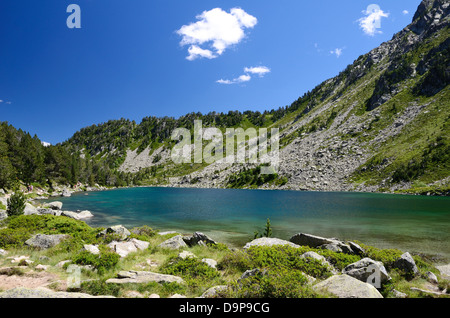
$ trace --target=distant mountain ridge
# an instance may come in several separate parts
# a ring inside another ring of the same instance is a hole
[[[169,117],[145,117],[140,124],[126,119],[114,120],[81,129],[59,146],[72,155],[88,158],[116,176],[101,180],[114,186],[118,179],[127,180],[126,185],[152,185],[194,187],[228,187],[335,191],[399,191],[448,194],[450,177],[449,85],[450,79],[449,47],[450,41],[449,20],[450,2],[442,0],[424,0],[420,4],[410,24],[378,47],[361,56],[336,76],[323,82],[288,106],[262,113],[249,111],[245,112],[231,111],[227,114],[212,112],[208,114],[190,113],[177,119]],[[174,128],[182,127],[192,130],[195,119],[201,119],[204,127],[216,127],[224,131],[226,127],[259,128],[280,127],[280,163],[277,174],[270,177],[261,176],[259,164],[237,164],[211,163],[175,165],[171,160],[170,151],[176,142],[170,139]]]

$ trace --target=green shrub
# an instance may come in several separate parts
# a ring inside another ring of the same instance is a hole
[[[31,233],[41,230],[46,228],[46,224],[52,216],[50,215],[22,215],[8,219],[8,229],[21,229],[29,231]]]
[[[252,262],[250,256],[244,251],[237,250],[239,251],[233,251],[225,255],[218,263],[217,268],[220,270],[225,270],[228,274],[241,273],[252,268]]]
[[[308,286],[308,281],[304,274],[297,270],[291,270],[284,268],[277,269],[279,270],[272,269],[237,281],[231,284],[230,292],[227,296],[235,298],[315,298],[319,296],[318,294],[314,292],[310,286]]]
[[[0,248],[8,249],[9,248],[19,248],[23,246],[25,241],[29,239],[32,235],[27,231],[22,229],[16,230],[5,228],[7,229],[1,229],[0,232]]]
[[[371,246],[369,246],[359,242],[357,242],[366,252],[366,256],[372,259],[377,261],[381,261],[388,271],[389,270],[393,268],[393,266],[394,262],[399,258],[400,258],[403,253],[403,252],[397,249],[381,249]]]
[[[96,230],[92,228],[82,221],[72,219],[64,216],[42,215],[20,215],[9,220],[8,227],[10,229],[27,231],[31,234],[39,232],[45,234],[68,234],[85,241],[85,244],[92,243],[96,240],[95,236]]]
[[[121,290],[120,286],[116,284],[108,284],[107,285],[106,280],[95,280],[91,281],[81,282],[80,289],[76,290],[83,293],[85,293],[96,296],[103,295],[109,295],[113,296],[118,297]]]
[[[340,270],[344,269],[347,265],[351,264],[360,260],[361,258],[360,256],[343,253],[338,253],[334,252],[325,249],[323,250],[316,251],[319,252],[317,253],[325,257],[329,263],[339,270]]]
[[[117,253],[103,249],[98,256],[87,251],[82,251],[72,257],[72,263],[80,265],[90,265],[94,267],[94,268],[98,270],[99,274],[102,274],[106,270],[111,269],[115,267],[119,261],[120,257]]]
[[[189,257],[184,259],[178,258],[172,258],[162,266],[161,271],[165,274],[174,275],[178,275],[186,279],[205,279],[207,280],[216,278],[220,276],[218,272],[205,263],[197,259],[198,258]]]
[[[140,227],[136,227],[130,230],[131,234],[131,237],[134,238],[145,241],[148,241],[157,234],[158,231],[153,229],[150,227],[146,225]]]
[[[7,199],[7,215],[11,217],[12,216],[22,215],[24,212],[25,207],[26,199],[25,195],[21,192],[17,192],[13,194],[12,194],[10,198]]]
[[[248,249],[248,253],[251,260],[252,268],[271,268],[278,269],[282,268],[290,270],[298,270],[304,272],[304,273],[317,278],[325,278],[331,275],[328,266],[318,260],[309,258],[307,259],[299,257],[311,248],[305,247],[296,248],[289,246],[274,246],[270,247],[264,246],[255,246]]]

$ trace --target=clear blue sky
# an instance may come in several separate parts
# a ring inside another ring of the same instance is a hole
[[[44,0],[0,0],[0,121],[6,121],[48,142],[55,143],[64,141],[80,128],[112,119],[129,118],[139,123],[144,116],[170,116],[177,117],[190,112],[265,110],[288,105],[304,93],[323,81],[336,75],[360,56],[387,40],[411,22],[420,0],[397,1],[273,0],[132,0]],[[81,29],[69,29],[66,24],[68,4],[77,3],[81,9]],[[367,18],[377,10],[367,10],[370,4],[376,4],[380,14],[371,21]]]

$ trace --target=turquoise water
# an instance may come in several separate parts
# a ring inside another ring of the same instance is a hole
[[[293,235],[300,232],[341,239],[358,240],[364,243],[382,248],[398,248],[405,251],[440,255],[450,260],[450,198],[366,193],[280,191],[255,190],[214,189],[159,188],[143,187],[84,193],[78,193],[69,198],[56,198],[64,203],[63,210],[90,210],[95,216],[87,222],[90,226],[100,227],[121,224],[127,227],[146,225],[162,231],[173,230],[183,233],[203,232],[217,241],[227,243],[234,246],[241,246],[252,239],[255,230],[263,230],[268,217],[271,221],[274,237],[288,239]]]

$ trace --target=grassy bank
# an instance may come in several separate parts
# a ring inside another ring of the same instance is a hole
[[[94,295],[110,295],[118,297],[147,297],[154,293],[164,298],[178,293],[187,297],[198,297],[211,287],[220,285],[229,287],[221,291],[220,296],[249,298],[266,297],[331,297],[313,290],[314,284],[333,275],[329,267],[319,261],[300,257],[305,252],[313,251],[322,256],[339,272],[348,265],[366,256],[383,263],[392,279],[378,290],[385,297],[395,297],[396,291],[404,293],[408,297],[448,297],[448,294],[439,296],[421,292],[410,288],[428,289],[430,284],[427,280],[427,272],[432,272],[438,277],[439,285],[434,287],[442,291],[449,287],[449,282],[445,280],[431,262],[418,255],[413,256],[420,273],[414,277],[393,267],[393,262],[404,252],[393,249],[379,249],[359,243],[366,251],[365,255],[352,255],[307,247],[274,246],[270,247],[260,246],[247,249],[230,249],[222,243],[172,250],[157,246],[175,234],[160,235],[156,230],[146,227],[130,229],[131,233],[128,239],[135,238],[149,243],[149,247],[121,258],[107,247],[108,243],[119,238],[115,234],[97,235],[104,229],[89,227],[86,223],[61,216],[43,215],[22,216],[5,219],[0,226],[0,248],[7,251],[7,256],[0,256],[0,268],[11,268],[4,275],[33,275],[37,270],[38,264],[47,265],[46,271],[58,278],[47,287],[57,290],[67,290],[68,264],[77,264],[81,266],[81,286],[75,290]],[[185,283],[170,283],[118,284],[106,283],[107,279],[116,277],[118,272],[131,270],[140,271],[149,271],[182,277]],[[46,250],[38,250],[27,247],[24,242],[36,233],[49,234],[65,234],[69,237],[57,245]],[[96,255],[81,250],[85,244],[96,244],[99,248],[100,254]],[[33,262],[11,263],[11,259],[23,255]],[[258,269],[258,274],[240,280],[244,271]],[[217,261],[216,270],[202,261],[206,258]],[[179,253],[183,250],[191,252],[196,257],[180,258]]]

